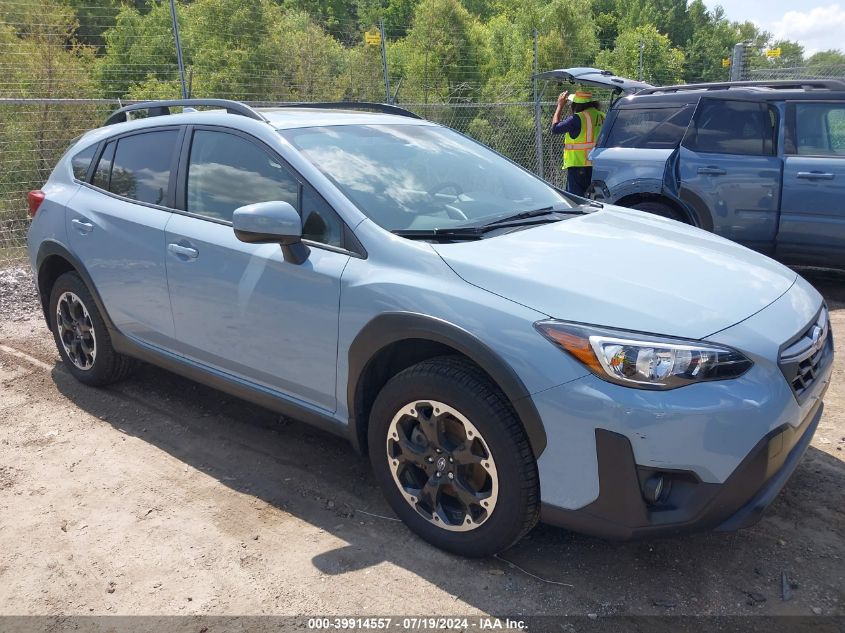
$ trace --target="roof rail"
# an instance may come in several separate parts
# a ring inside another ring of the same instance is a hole
[[[841,80],[816,80],[808,79],[806,80],[782,80],[725,82],[686,84],[660,87],[646,88],[635,94],[639,96],[649,94],[672,93],[699,90],[713,91],[718,90],[728,90],[734,88],[763,87],[781,90],[845,90],[845,83]]]
[[[148,110],[148,117],[169,115],[171,107],[184,107],[207,106],[218,107],[224,109],[229,113],[245,116],[249,118],[261,121],[267,121],[262,115],[252,108],[241,102],[224,99],[207,99],[198,98],[192,99],[149,101],[128,105],[116,110],[109,116],[104,124],[106,126],[127,121],[129,112],[141,110]]]
[[[351,109],[372,110],[388,114],[392,114],[417,119],[424,118],[406,109],[395,105],[375,102],[341,101],[336,102],[288,102],[278,103],[266,102],[269,107],[289,108],[293,107],[304,108],[339,109]]]

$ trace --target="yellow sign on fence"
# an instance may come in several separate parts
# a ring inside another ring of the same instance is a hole
[[[364,33],[364,39],[365,45],[372,46],[377,46],[381,44],[381,34],[378,28],[373,28]]]
[[[778,48],[770,49],[765,49],[765,55],[768,57],[780,57],[782,52],[782,50],[779,46]]]
[[[723,58],[721,63],[723,68],[729,68],[731,64],[731,62],[730,58]]]

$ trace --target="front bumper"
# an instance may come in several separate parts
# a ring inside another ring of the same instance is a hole
[[[793,287],[772,305],[741,322],[706,339],[740,350],[756,363],[744,376],[731,380],[707,382],[667,391],[645,391],[612,384],[590,375],[532,396],[547,432],[548,446],[538,460],[542,509],[542,521],[603,537],[621,539],[702,529],[734,530],[754,523],[788,480],[809,444],[823,410],[822,398],[830,382],[834,355],[831,335],[813,362],[811,383],[797,392],[788,380],[789,368],[778,363],[782,352],[822,314],[820,294],[799,277]],[[664,491],[656,500],[653,494],[659,477],[663,477]]]
[[[760,440],[725,482],[720,484],[702,482],[689,471],[661,471],[673,483],[664,500],[658,505],[650,506],[643,498],[640,481],[650,475],[649,470],[636,465],[630,441],[624,435],[600,429],[595,430],[597,451],[600,494],[595,501],[577,510],[569,510],[544,503],[541,510],[541,521],[554,525],[610,539],[626,539],[710,529],[730,531],[747,527],[756,523],[793,473],[809,445],[825,408],[819,398],[799,427],[782,425]]]

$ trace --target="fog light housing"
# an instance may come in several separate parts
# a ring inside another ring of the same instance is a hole
[[[647,503],[654,505],[659,503],[665,496],[668,490],[668,485],[662,474],[658,473],[649,477],[644,483],[642,489],[644,497]]]

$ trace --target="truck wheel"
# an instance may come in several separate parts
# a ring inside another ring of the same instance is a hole
[[[51,291],[49,312],[51,329],[60,355],[66,367],[73,376],[82,383],[93,386],[101,386],[125,379],[134,368],[135,361],[114,351],[108,331],[89,290],[77,273],[68,272],[61,275],[55,282]]]
[[[644,201],[632,205],[631,208],[653,214],[662,217],[678,221],[686,224],[690,224],[686,217],[668,204],[656,201]]]
[[[482,371],[462,358],[448,356],[424,361],[397,374],[381,390],[372,408],[368,441],[369,453],[376,478],[392,508],[411,530],[433,545],[457,554],[475,557],[488,556],[510,547],[536,525],[539,514],[539,487],[536,463],[524,430],[507,399]]]

